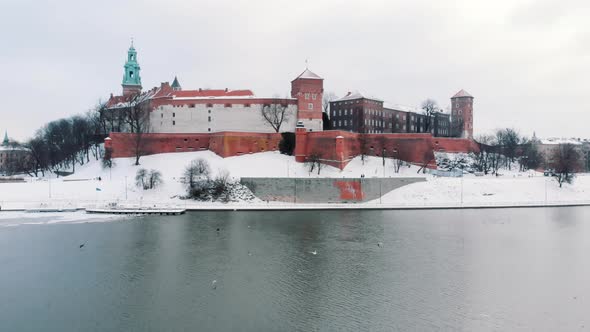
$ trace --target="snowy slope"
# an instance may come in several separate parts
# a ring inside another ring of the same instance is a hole
[[[123,158],[115,159],[115,165],[111,170],[102,168],[98,160],[77,168],[76,174],[63,178],[49,180],[45,179],[33,179],[27,183],[0,183],[0,205],[4,209],[38,207],[51,201],[51,206],[61,206],[65,207],[98,205],[117,200],[145,204],[188,204],[178,196],[186,194],[181,179],[184,168],[194,159],[203,158],[208,161],[214,174],[221,169],[226,169],[235,180],[241,177],[318,177],[316,171],[310,175],[305,164],[295,162],[294,158],[274,152],[267,152],[235,157],[223,158],[209,151],[161,154],[142,157],[139,166],[133,166],[134,158]],[[541,176],[537,173],[523,174],[509,173],[501,177],[488,176],[480,177],[469,175],[464,178],[438,178],[426,175],[427,181],[406,186],[384,195],[380,202],[384,204],[409,205],[432,205],[468,203],[492,204],[497,203],[519,203],[544,202],[546,198],[548,202],[568,202],[584,200],[590,201],[590,176],[581,175],[576,178],[573,185],[564,184],[564,188],[559,188],[557,183],[552,179]],[[394,172],[392,160],[387,160],[384,168],[379,157],[367,157],[364,163],[357,157],[350,162],[343,171],[326,165],[321,171],[321,177],[358,177],[363,173],[366,177],[397,176],[425,176],[417,173],[417,166],[401,167],[399,175]],[[144,191],[137,188],[134,183],[135,172],[142,167],[148,169],[157,169],[162,173],[164,184],[157,189]],[[376,204],[377,200],[366,204]]]

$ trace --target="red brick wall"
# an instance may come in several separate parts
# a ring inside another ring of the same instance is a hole
[[[205,150],[210,150],[223,157],[259,152],[278,150],[278,145],[281,139],[281,135],[276,133],[251,133],[229,132],[218,132],[220,133],[183,134],[155,133],[143,134],[142,139],[142,147],[143,155],[147,155],[160,153],[181,152],[185,152]],[[114,158],[129,157],[135,156],[135,135],[127,133],[112,133],[109,135]]]
[[[455,139],[434,137],[430,134],[405,134],[401,133],[385,134],[363,134],[334,130],[319,132],[298,132],[296,149],[299,162],[303,162],[305,158],[315,154],[325,163],[343,169],[352,158],[361,154],[361,150],[364,150],[366,155],[375,156],[381,156],[384,148],[386,157],[399,159],[419,165],[427,162],[429,168],[436,168],[433,151],[463,152],[478,151],[478,146],[474,141],[463,139]],[[336,141],[338,136],[342,136],[342,146],[336,149]]]
[[[479,151],[479,145],[474,141],[469,139],[455,138],[449,138],[433,137],[435,151],[446,152],[451,152],[455,153],[460,152],[475,152]]]
[[[297,139],[295,153],[297,161],[303,162],[312,155],[317,154],[322,162],[342,169],[352,159],[364,150],[366,155],[375,156],[381,156],[384,148],[386,157],[399,159],[419,165],[428,162],[428,168],[436,168],[433,151],[460,152],[479,151],[477,143],[471,140],[455,138],[445,138],[433,137],[429,134],[405,134],[401,133],[385,134],[362,134],[336,130],[317,132],[308,132],[303,128],[296,133]],[[278,145],[281,139],[281,134],[275,133],[218,132],[220,133],[184,134],[175,134],[157,133],[143,134],[143,155],[162,153],[210,150],[223,157],[235,156],[245,154],[278,150]],[[135,135],[127,133],[111,133],[109,136],[114,158],[135,156]],[[337,136],[340,142],[337,148]]]

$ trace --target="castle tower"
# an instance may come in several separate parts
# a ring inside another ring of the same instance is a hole
[[[8,146],[9,142],[9,137],[8,139],[7,131],[5,131],[4,139],[3,140],[2,145],[4,146]]]
[[[127,60],[124,66],[125,71],[122,83],[123,91],[123,95],[126,96],[137,93],[141,92],[142,86],[141,87],[140,67],[137,61],[137,53],[134,47],[132,42],[128,52]]]
[[[464,90],[461,90],[452,97],[451,98],[451,117],[452,135],[455,136],[472,139],[473,137],[473,99],[475,98]]]
[[[323,78],[320,77],[306,68],[306,70],[291,82],[292,87],[291,92],[291,97],[298,99],[298,107],[297,120],[301,122],[305,128],[310,131],[323,131],[322,110],[323,88]]]

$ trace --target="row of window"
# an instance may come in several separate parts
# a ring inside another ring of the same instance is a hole
[[[308,100],[310,99],[310,95],[312,100],[316,100],[317,96],[317,94],[315,93],[311,94],[309,93],[305,93],[305,99]]]
[[[196,106],[196,104],[192,103],[190,104],[173,104],[172,107],[177,108],[187,107],[190,108],[195,108]],[[222,105],[224,106],[226,108],[230,108],[234,105],[237,107],[239,107],[239,105],[243,105],[243,107],[251,107],[251,104],[238,104],[226,103]],[[206,107],[214,107],[214,104],[207,104],[206,103]],[[160,109],[163,109],[163,106],[160,106]],[[216,105],[220,105],[222,104],[215,104]]]

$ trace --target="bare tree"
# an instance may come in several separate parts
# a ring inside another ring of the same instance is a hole
[[[140,157],[146,153],[146,149],[145,134],[150,132],[149,112],[146,101],[147,101],[146,95],[138,94],[133,100],[127,109],[126,116],[126,123],[128,124],[129,130],[133,134],[133,148],[135,156],[135,165],[139,165]]]
[[[492,170],[493,165],[492,161],[495,153],[494,145],[495,147],[495,137],[491,135],[480,135],[476,140],[479,144],[479,151],[474,152],[474,166],[477,171],[482,172],[486,175]]]
[[[421,107],[425,116],[424,119],[424,132],[430,132],[432,127],[433,118],[434,118],[436,112],[439,112],[439,108],[436,102],[432,99],[427,99],[423,102]]]
[[[358,139],[360,147],[360,153],[362,164],[363,166],[366,158],[367,152],[367,151],[369,148],[369,141],[365,134],[361,134],[363,133],[359,134]]]
[[[422,170],[422,173],[425,173],[428,165],[433,159],[434,155],[433,156],[432,150],[425,150],[422,156],[421,164],[419,169],[418,169],[417,173],[420,173]]]
[[[278,133],[282,124],[290,118],[290,114],[287,112],[288,106],[286,102],[283,104],[271,104],[263,105],[261,110],[261,114],[265,122],[266,122]]]
[[[323,112],[329,115],[330,107],[330,102],[337,99],[337,97],[335,93],[331,92],[328,92],[323,94],[322,103],[323,103],[322,108],[323,106]]]
[[[561,189],[563,182],[572,184],[574,177],[574,173],[581,168],[581,156],[577,148],[572,144],[560,144],[551,156],[551,163],[557,178],[560,187]]]
[[[500,147],[502,153],[505,157],[505,165],[509,170],[512,164],[515,160],[517,154],[517,150],[521,142],[521,138],[517,130],[510,128],[504,128],[506,129],[501,129],[496,132],[496,138],[497,142]]]
[[[185,168],[184,175],[185,180],[189,187],[189,189],[194,187],[197,182],[204,180],[209,180],[210,168],[209,163],[204,158],[199,158],[199,159],[191,161],[191,163]]]

